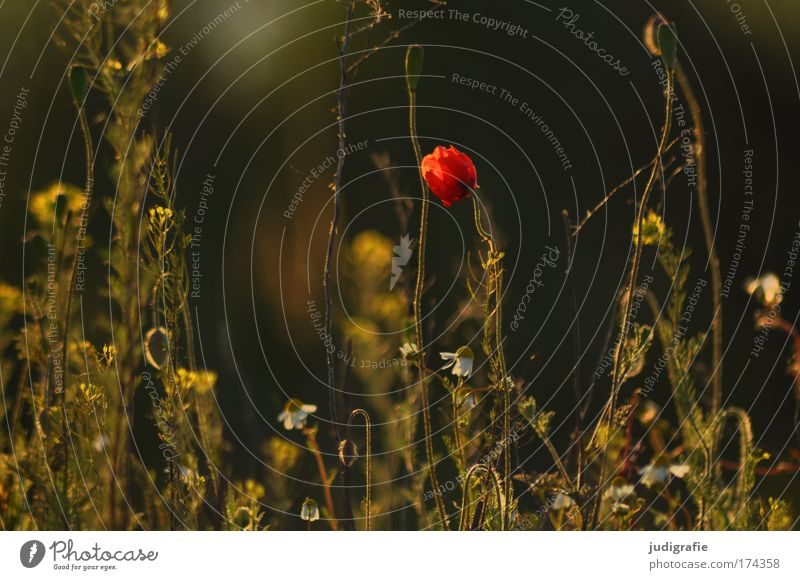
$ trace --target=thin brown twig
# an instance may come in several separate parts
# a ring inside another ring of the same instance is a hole
[[[621,182],[606,194],[602,200],[593,208],[588,212],[584,219],[575,226],[573,230],[572,236],[575,237],[595,213],[604,207],[616,193],[624,187],[632,182],[642,173],[656,164],[661,157],[656,157],[648,163],[634,171],[632,175]],[[676,138],[668,144],[667,144],[662,153],[662,155],[668,151],[678,142],[680,138]]]

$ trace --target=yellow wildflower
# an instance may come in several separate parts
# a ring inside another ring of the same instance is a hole
[[[65,209],[69,210],[75,215],[79,214],[83,200],[83,191],[78,187],[60,182],[54,182],[47,188],[34,193],[30,196],[29,205],[29,212],[35,219],[40,227],[44,227],[48,225],[52,225],[55,218],[56,201],[59,195],[64,196],[66,203]]]
[[[666,235],[667,229],[660,215],[650,209],[643,222],[642,227],[642,241],[643,245],[653,245],[658,244],[661,239]],[[633,232],[634,238],[638,238],[639,232],[638,223],[634,223]]]

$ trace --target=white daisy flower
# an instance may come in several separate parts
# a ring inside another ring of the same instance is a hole
[[[605,492],[603,497],[607,499],[612,499],[617,502],[621,502],[628,498],[629,496],[634,495],[634,486],[623,479],[618,477],[614,480],[609,488]]]
[[[752,279],[748,279],[745,286],[747,293],[754,296],[762,302],[766,306],[771,306],[780,303],[783,297],[782,293],[781,282],[778,276],[770,272],[758,278]]]
[[[320,516],[319,511],[318,505],[316,501],[310,498],[306,498],[306,499],[302,505],[300,516],[302,520],[306,521],[311,522],[318,520]]]
[[[690,466],[686,464],[672,464],[670,467],[670,473],[674,476],[682,479],[687,475],[690,470]]]
[[[572,506],[574,502],[570,496],[561,492],[557,493],[551,501],[551,509],[555,510],[568,509]]]
[[[443,369],[451,368],[451,373],[456,376],[467,378],[471,375],[473,367],[474,355],[473,351],[468,346],[463,346],[454,353],[444,352],[440,353],[441,359],[447,361]]]
[[[414,355],[418,354],[418,346],[413,342],[411,343],[404,343],[400,348],[400,354],[405,358],[409,358]]]
[[[648,488],[658,484],[662,485],[666,483],[673,477],[683,478],[689,472],[690,468],[687,464],[679,463],[671,463],[667,460],[662,458],[639,469],[641,477],[640,482]]]
[[[635,495],[634,490],[634,486],[621,477],[616,477],[609,488],[603,493],[603,498],[614,500],[610,508],[612,513],[616,514],[629,512],[631,508],[626,502],[627,499],[631,498]]]
[[[307,418],[310,414],[314,413],[317,409],[316,405],[302,403],[299,399],[290,399],[287,403],[282,412],[278,415],[277,419],[282,422],[285,430],[301,429],[305,426]]]

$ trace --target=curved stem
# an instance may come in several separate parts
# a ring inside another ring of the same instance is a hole
[[[464,531],[467,529],[467,525],[469,521],[469,508],[466,503],[469,495],[469,485],[473,476],[483,470],[487,473],[492,484],[496,500],[500,509],[504,509],[504,505],[509,502],[504,502],[500,483],[494,469],[489,465],[479,463],[471,467],[468,471],[465,477],[464,492],[462,496],[462,501],[459,524],[459,530]]]
[[[359,408],[352,411],[348,421],[346,439],[349,439],[349,432],[352,425],[352,420],[359,415],[363,417],[365,423],[366,439],[366,491],[365,495],[366,511],[366,530],[371,532],[371,498],[372,476],[372,450],[371,421],[369,415],[365,410]]]

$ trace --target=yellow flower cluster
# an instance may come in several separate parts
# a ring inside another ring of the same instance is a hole
[[[350,251],[350,257],[353,262],[359,266],[363,273],[367,275],[371,274],[377,277],[388,275],[386,269],[391,260],[393,254],[392,243],[388,238],[375,231],[367,230],[356,235],[351,244]]]
[[[87,403],[92,406],[101,401],[104,395],[102,388],[92,384],[80,383],[79,389]]]
[[[110,366],[114,359],[116,355],[116,350],[114,346],[104,345],[102,349],[102,354],[99,361],[108,366]]]
[[[183,368],[176,369],[176,383],[182,395],[194,389],[196,393],[203,394],[212,390],[216,383],[217,379],[217,374],[212,371],[193,371]]]
[[[56,202],[59,195],[64,196],[66,203],[66,209],[71,211],[75,215],[79,214],[83,200],[83,191],[78,187],[60,182],[54,182],[47,188],[34,193],[30,196],[29,205],[29,211],[41,228],[47,225],[52,225],[55,217]]]
[[[643,222],[642,227],[642,241],[643,245],[656,245],[662,240],[667,232],[667,229],[660,215],[650,209]],[[638,223],[634,223],[633,236],[638,239],[639,233]]]
[[[302,452],[300,448],[294,444],[280,437],[271,437],[264,445],[263,451],[269,459],[271,467],[280,472],[286,473],[294,467],[298,461]]]
[[[164,230],[168,229],[168,225],[171,221],[173,216],[173,212],[171,209],[160,206],[149,209],[149,221],[152,228],[159,230]]]
[[[258,500],[265,496],[266,492],[263,485],[251,479],[247,479],[244,484],[245,493],[251,498],[255,500]]]
[[[21,309],[21,293],[19,289],[8,284],[0,283],[0,312],[10,315],[17,312]]]

